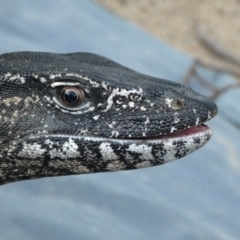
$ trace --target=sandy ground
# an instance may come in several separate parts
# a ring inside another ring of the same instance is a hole
[[[186,52],[192,56],[200,59],[207,63],[218,67],[229,68],[240,72],[240,46],[239,42],[240,38],[240,0],[179,0],[117,0],[94,0],[98,3],[122,17],[127,19],[143,28],[176,48]]]

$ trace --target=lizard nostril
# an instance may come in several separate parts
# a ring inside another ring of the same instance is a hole
[[[172,100],[170,104],[171,105],[171,109],[172,108],[175,110],[179,110],[183,108],[184,107],[183,103],[179,100]]]

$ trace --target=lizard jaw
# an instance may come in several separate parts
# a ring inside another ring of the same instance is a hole
[[[80,136],[61,134],[63,135],[51,134],[30,136],[26,139],[28,143],[32,143],[27,146],[31,148],[33,147],[33,141],[40,148],[43,153],[50,157],[51,161],[55,159],[75,159],[87,165],[87,160],[92,154],[89,147],[96,150],[95,151],[98,157],[97,163],[101,162],[106,164],[106,171],[115,171],[121,169],[115,169],[114,166],[122,163],[129,162],[130,169],[134,169],[143,167],[159,165],[168,162],[181,158],[195,151],[207,143],[212,135],[212,130],[205,125],[200,125],[179,132],[175,132],[168,135],[153,138],[131,139],[126,139],[108,138],[92,136]],[[84,149],[84,151],[79,152],[79,149]],[[122,169],[126,169],[123,165]],[[29,151],[26,151],[28,156]],[[32,154],[35,154],[34,150]]]

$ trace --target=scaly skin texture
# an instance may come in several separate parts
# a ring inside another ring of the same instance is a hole
[[[79,53],[61,54],[34,52],[18,52],[0,55],[0,184],[27,179],[54,176],[134,169],[158,165],[180,158],[194,151],[204,145],[211,136],[211,130],[202,124],[217,115],[217,106],[207,98],[182,85],[169,81],[152,77],[139,73],[98,55],[87,53]]]

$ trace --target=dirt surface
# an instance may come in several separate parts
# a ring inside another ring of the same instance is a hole
[[[160,39],[181,50],[186,52],[192,56],[200,59],[209,64],[223,68],[228,68],[234,71],[240,71],[240,46],[239,42],[240,38],[240,0],[190,0],[167,0],[105,0],[94,0],[98,3],[119,15],[120,16],[129,20],[144,28],[144,29],[160,38]]]

